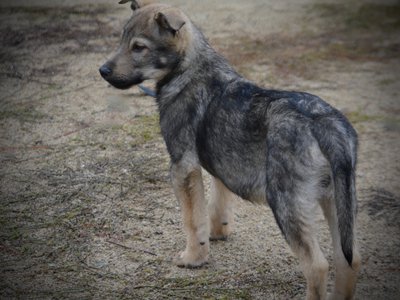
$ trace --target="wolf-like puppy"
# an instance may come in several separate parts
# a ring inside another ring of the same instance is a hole
[[[320,249],[314,229],[315,208],[320,205],[329,224],[333,242],[336,277],[332,299],[351,299],[354,294],[357,275],[360,267],[360,259],[355,240],[356,195],[355,176],[357,145],[357,133],[340,112],[316,96],[307,93],[280,91],[260,88],[239,75],[224,58],[212,49],[201,32],[180,9],[160,4],[143,5],[138,1],[121,0],[122,4],[130,1],[133,14],[124,29],[120,45],[114,56],[99,69],[103,78],[118,89],[125,89],[149,79],[157,80],[156,99],[160,115],[161,131],[171,158],[171,175],[173,187],[182,209],[184,230],[187,236],[186,248],[175,261],[179,267],[199,267],[208,261],[209,239],[225,239],[231,231],[233,216],[231,199],[236,195],[253,202],[268,204],[272,210],[278,225],[291,248],[298,258],[307,281],[307,299],[325,299],[328,273],[328,263]],[[202,178],[202,166],[213,176],[212,196],[208,208],[208,218]]]

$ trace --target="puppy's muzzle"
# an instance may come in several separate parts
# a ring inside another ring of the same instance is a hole
[[[114,64],[113,62],[109,62],[104,64],[104,65],[100,67],[99,71],[102,77],[109,83],[116,88],[121,89],[127,89],[135,85],[142,83],[144,80],[143,76],[139,73],[134,76],[127,76],[122,74],[118,74],[118,72],[115,72],[114,68]]]

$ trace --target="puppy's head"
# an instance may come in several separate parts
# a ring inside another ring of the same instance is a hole
[[[132,2],[131,7],[133,11],[133,15],[124,28],[121,40],[119,47],[110,59],[99,70],[102,77],[115,87],[121,89],[125,89],[149,79],[161,80],[178,66],[183,58],[190,39],[188,27],[189,21],[187,17],[178,9],[166,5],[156,4],[143,4],[143,2],[131,0],[121,0],[120,3]]]

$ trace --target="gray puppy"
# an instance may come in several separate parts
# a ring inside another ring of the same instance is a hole
[[[171,176],[175,193],[181,204],[184,230],[187,236],[186,248],[176,260],[176,265],[184,267],[199,267],[208,261],[209,239],[226,239],[232,228],[233,216],[231,199],[236,195],[250,201],[267,204],[271,207],[278,225],[291,248],[298,258],[307,281],[307,299],[325,299],[328,273],[328,263],[320,249],[314,230],[315,208],[320,205],[329,224],[333,242],[336,277],[332,299],[351,299],[354,295],[357,275],[360,267],[360,259],[355,240],[355,220],[357,208],[355,182],[357,134],[345,117],[337,110],[316,96],[305,93],[262,89],[240,76],[227,61],[212,49],[201,32],[180,9],[160,4],[144,4],[138,1],[130,1],[133,15],[125,27],[119,48],[110,60],[100,68],[101,75],[116,88],[125,89],[149,79],[157,80],[156,99],[159,109],[161,130],[171,158]],[[212,175],[212,195],[208,207],[208,218],[202,178],[202,167]]]

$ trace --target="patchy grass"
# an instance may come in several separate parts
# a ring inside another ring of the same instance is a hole
[[[122,130],[134,138],[136,142],[140,144],[147,143],[161,136],[160,134],[159,117],[157,113],[152,115],[146,115],[138,116],[130,122],[122,126]]]
[[[68,6],[61,7],[57,6],[22,6],[0,7],[0,13],[6,15],[12,15],[23,16],[27,17],[30,22],[45,22],[52,21],[56,23],[67,20],[79,18],[83,18],[87,19],[87,16],[97,16],[102,15],[109,14],[116,10],[116,6],[114,5],[96,4],[98,5],[90,5]]]
[[[22,21],[12,26],[6,24],[0,27],[0,36],[3,48],[7,49],[7,52],[19,50],[20,51],[26,51],[33,47],[36,47],[36,41],[41,40],[45,45],[58,44],[62,44],[66,51],[70,53],[69,45],[66,45],[68,41],[80,45],[74,48],[74,52],[90,52],[92,53],[109,51],[103,46],[99,46],[88,42],[93,40],[100,39],[106,40],[110,38],[117,39],[119,36],[119,32],[106,23],[100,20],[101,16],[113,10],[110,7],[102,5],[97,6],[85,5],[87,6],[67,7],[31,7],[27,6],[17,7],[0,8],[0,14],[5,17],[11,16],[14,18],[18,17]],[[21,44],[24,44],[21,50]],[[90,20],[87,16],[91,16]],[[31,52],[38,51],[36,49]]]
[[[156,285],[139,285],[135,287],[138,293],[145,297],[153,298],[156,295],[159,294],[171,299],[248,299],[252,299],[251,288],[247,286],[237,287],[224,287],[224,285],[221,281],[221,278],[224,278],[224,274],[215,274],[215,272],[208,272],[207,274],[194,277],[165,278],[159,277]]]
[[[378,82],[380,84],[378,85],[385,86],[386,86],[397,83],[399,81],[393,78],[385,78],[387,79],[383,79]]]
[[[398,118],[389,117],[384,115],[373,115],[365,114],[360,111],[352,111],[347,113],[346,112],[346,116],[350,121],[351,123],[355,124],[367,122],[379,121],[387,123],[400,123],[400,119]]]
[[[7,119],[13,119],[17,120],[21,122],[27,122],[31,123],[36,122],[47,117],[47,115],[42,112],[39,111],[32,107],[17,107],[15,106],[11,109],[5,109],[1,111],[0,112],[0,121]]]
[[[350,122],[354,124],[373,121],[378,121],[383,119],[383,116],[371,115],[364,114],[359,111],[351,111],[353,112],[346,113],[346,117],[348,118]]]
[[[367,201],[362,205],[367,206],[367,211],[370,216],[374,219],[381,219],[391,225],[396,224],[400,224],[400,199],[390,192],[384,189],[380,188],[372,188],[368,190],[367,196],[368,194]]]
[[[371,61],[382,61],[396,58],[400,49],[400,44],[393,44],[382,47],[381,41],[382,37],[374,34],[368,34],[358,35],[357,33],[341,32],[328,32],[321,34],[311,34],[305,33],[294,36],[287,36],[280,34],[274,34],[262,37],[244,36],[236,38],[232,45],[222,40],[215,40],[216,46],[241,73],[248,76],[252,66],[257,65],[264,64],[270,67],[273,73],[271,77],[285,77],[290,74],[307,79],[314,79],[318,78],[322,65],[330,62],[334,63],[352,61],[364,62]]]
[[[383,3],[364,3],[360,5],[356,5],[350,2],[348,3],[317,3],[310,5],[309,10],[308,8],[309,13],[317,13],[319,17],[335,21],[332,25],[339,29],[364,30],[387,30],[391,31],[400,29],[400,4],[398,3],[387,4]]]
[[[400,46],[396,39],[387,40],[387,34],[396,34],[400,29],[400,4],[387,5],[381,4],[364,4],[358,7],[353,4],[317,3],[310,6],[308,10],[311,15],[316,14],[318,19],[325,19],[318,33],[304,31],[295,35],[289,35],[281,33],[270,34],[266,36],[258,35],[234,36],[231,40],[221,39],[212,41],[216,46],[241,73],[246,76],[251,75],[251,66],[262,64],[269,66],[273,73],[270,77],[285,78],[288,74],[307,79],[318,79],[321,67],[328,62],[336,63],[340,62],[355,61],[359,62],[376,61],[380,62],[398,57]]]
[[[369,122],[378,122],[388,131],[399,131],[400,127],[400,118],[391,117],[384,115],[374,115],[362,113],[361,111],[353,111],[345,113],[346,116],[359,133],[364,133],[367,126]]]
[[[131,115],[115,113],[116,125],[106,124],[102,118],[109,114],[104,102],[96,103],[105,92],[98,84],[97,66],[116,44],[106,43],[121,33],[116,30],[119,14],[112,15],[90,6],[65,8],[13,8],[0,11],[5,20],[0,27],[0,38],[4,43],[0,53],[3,69],[0,74],[6,81],[3,86],[16,89],[4,91],[0,120],[3,124],[25,122],[25,126],[15,126],[12,138],[4,141],[11,147],[0,147],[1,166],[0,171],[0,298],[67,299],[105,298],[110,299],[222,299],[304,298],[305,282],[299,271],[295,271],[295,260],[285,261],[280,250],[269,255],[264,246],[247,240],[247,245],[259,247],[263,260],[272,263],[256,265],[257,257],[250,264],[238,263],[235,268],[226,267],[222,259],[201,270],[179,270],[169,261],[184,242],[177,200],[173,195],[168,172],[168,157],[161,139],[158,116],[153,107],[144,109],[136,102],[139,116],[127,121]],[[317,79],[320,66],[327,62],[339,63],[342,72],[348,61],[386,61],[397,56],[395,39],[390,40],[382,47],[384,37],[362,25],[364,17],[374,13],[364,11],[356,23],[338,22],[342,26],[352,26],[353,30],[335,30],[323,27],[319,33],[304,32],[293,37],[282,32],[266,36],[257,34],[230,38],[213,41],[245,75],[265,72],[259,68],[267,67],[268,79],[287,79],[288,74]],[[376,218],[388,215],[393,222],[399,219],[398,214],[391,214],[385,207],[394,211],[398,206],[397,194],[379,193],[372,198],[379,204],[364,206]],[[361,110],[349,113],[349,119],[360,127],[371,122],[389,123],[384,115],[366,114]],[[221,259],[217,254],[250,255],[247,251],[234,251],[238,246],[234,240],[225,248],[214,248],[211,259]],[[70,74],[64,70],[73,64],[78,69],[80,64],[92,66],[92,71],[82,68],[83,74]],[[334,17],[327,9],[327,16],[335,20],[341,16],[340,6],[333,6]],[[376,278],[380,277],[386,265],[372,270]],[[276,248],[274,235],[267,235],[265,241],[271,241]],[[245,238],[258,236],[258,231],[251,231]],[[395,83],[388,79],[378,84],[391,85]],[[20,142],[31,147],[12,146]],[[391,128],[398,130],[399,119]],[[38,112],[44,106],[48,115]],[[373,258],[379,261],[387,256],[382,255]],[[348,17],[354,10],[344,13]],[[60,81],[53,82],[55,75]],[[353,101],[355,96],[345,100]]]
[[[269,270],[260,269],[262,270],[250,270],[246,273],[233,274],[222,271],[216,271],[208,270],[199,274],[200,275],[169,278],[155,274],[150,276],[157,279],[157,284],[148,284],[148,281],[142,285],[138,284],[132,288],[132,295],[139,296],[152,299],[158,295],[162,295],[170,299],[254,299],[255,294],[263,295],[268,293],[273,288],[276,296],[280,295],[283,298],[296,296],[297,293],[293,293],[293,280],[303,280],[296,276],[289,276],[275,273],[271,275]],[[149,271],[154,272],[150,267]]]
[[[86,17],[89,15],[96,15],[109,13],[115,11],[116,6],[112,5],[108,6],[106,5],[98,4],[96,5],[86,5],[58,7],[46,6],[22,6],[0,7],[0,13],[5,15],[16,14],[28,14],[33,18],[37,18],[50,17],[51,19],[58,20],[75,16]]]
[[[361,5],[358,9],[347,17],[346,22],[347,26],[353,28],[368,29],[391,30],[395,30],[400,29],[400,3],[386,4],[370,3],[366,3]]]

